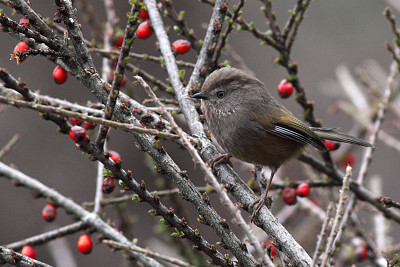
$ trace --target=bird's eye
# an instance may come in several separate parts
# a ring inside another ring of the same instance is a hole
[[[225,96],[225,92],[223,91],[218,91],[216,94],[218,98],[223,98]]]

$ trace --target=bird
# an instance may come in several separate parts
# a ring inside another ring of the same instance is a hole
[[[206,78],[200,92],[195,93],[191,97],[195,99],[201,99],[201,109],[204,113],[208,127],[218,143],[227,154],[217,157],[210,162],[212,167],[225,161],[231,164],[229,158],[234,157],[257,166],[267,166],[271,171],[267,188],[260,197],[251,206],[257,204],[252,215],[252,220],[268,199],[268,193],[274,176],[279,167],[300,155],[308,144],[323,152],[329,151],[323,140],[329,140],[354,144],[366,147],[376,148],[364,140],[339,132],[335,128],[317,127],[309,127],[273,97],[263,83],[252,75],[234,67],[224,67],[214,71]]]

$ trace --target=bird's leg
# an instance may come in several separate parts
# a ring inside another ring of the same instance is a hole
[[[233,157],[229,154],[224,154],[224,155],[216,157],[210,161],[209,165],[210,165],[212,169],[218,165],[223,164],[221,163],[226,163],[230,165],[233,169],[233,164],[230,160],[231,157]]]
[[[258,199],[257,199],[249,206],[251,207],[257,204],[255,207],[251,217],[251,221],[253,222],[260,209],[264,206],[264,204],[268,203],[268,193],[270,189],[273,178],[276,171],[276,170],[273,169],[272,168],[270,177],[267,188]]]
[[[261,194],[265,191],[266,185],[266,180],[264,176],[262,174],[262,170],[263,166],[258,165],[254,165],[255,175],[255,179],[258,184]]]

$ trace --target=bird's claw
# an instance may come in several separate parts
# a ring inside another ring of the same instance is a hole
[[[218,165],[225,163],[230,165],[233,169],[233,164],[230,159],[232,156],[228,154],[224,154],[224,155],[216,157],[212,160],[210,161],[209,165],[210,165],[212,169]]]

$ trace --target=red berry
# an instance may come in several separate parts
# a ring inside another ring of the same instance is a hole
[[[118,36],[116,40],[113,44],[113,47],[117,49],[120,49],[123,43],[124,38],[125,37],[121,35],[119,36]]]
[[[325,145],[326,145],[329,150],[329,151],[333,151],[338,149],[340,147],[340,143],[327,140],[324,140]]]
[[[20,52],[21,53],[27,50],[28,50],[28,44],[27,46],[26,42],[19,42],[14,49],[13,54],[14,55],[16,55],[17,52]]]
[[[76,142],[80,142],[86,139],[87,137],[86,130],[80,126],[74,125],[76,126],[71,127],[70,132],[69,130],[69,135],[72,140]]]
[[[26,17],[24,17],[20,19],[19,24],[20,25],[27,28],[30,28],[30,22],[28,18]]]
[[[142,8],[140,14],[140,19],[144,21],[145,20],[151,19],[150,18],[148,12],[146,9]]]
[[[113,192],[115,188],[115,181],[114,179],[110,177],[107,177],[103,180],[102,189],[105,194],[109,194]]]
[[[309,195],[310,193],[310,188],[308,184],[307,183],[303,183],[299,185],[296,190],[296,194],[301,197],[304,197]]]
[[[353,153],[350,153],[346,154],[343,158],[342,156],[341,162],[340,162],[342,166],[347,167],[348,165],[353,166],[355,164],[356,158],[354,154]]]
[[[68,72],[61,67],[59,66],[58,66],[54,69],[53,73],[53,77],[56,84],[61,84],[65,83],[68,77]]]
[[[187,53],[190,49],[190,44],[187,40],[181,39],[180,40],[176,40],[172,45],[172,49],[178,53],[179,54],[183,54]]]
[[[367,244],[364,243],[360,245],[356,248],[355,253],[356,256],[358,260],[365,260],[368,256],[368,248]]]
[[[86,234],[79,236],[79,238],[77,244],[78,250],[83,254],[87,254],[91,252],[93,247],[93,244],[91,238]]]
[[[111,84],[114,79],[115,74],[116,70],[113,70],[109,76],[110,82]],[[121,81],[121,87],[123,87],[125,85],[126,81],[126,79],[124,75]]]
[[[42,211],[42,215],[43,219],[49,222],[50,222],[54,221],[57,215],[57,211],[55,207],[51,204],[46,204]]]
[[[73,118],[70,119],[70,120],[73,125],[77,125],[78,126],[82,124],[82,120],[77,119]]]
[[[110,155],[110,159],[114,161],[117,164],[121,164],[122,162],[121,156],[120,156],[118,152],[114,151],[108,151],[109,155]]]
[[[284,80],[282,80],[278,86],[278,93],[282,98],[286,98],[290,97],[293,92],[293,87],[292,83],[288,82],[285,78]]]
[[[30,246],[24,246],[21,251],[21,254],[25,256],[29,257],[33,259],[36,259],[36,253],[34,249]]]
[[[288,205],[293,205],[297,203],[296,192],[295,188],[287,187],[283,189],[282,194],[282,198],[284,202]]]
[[[94,129],[97,125],[96,123],[86,122],[85,121],[84,126],[86,130],[90,130]]]
[[[153,32],[152,27],[151,29],[149,21],[144,21],[146,22],[142,22],[138,27],[136,33],[138,38],[142,39],[146,39],[150,38]]]

